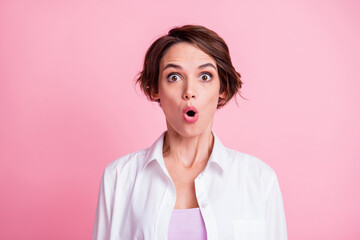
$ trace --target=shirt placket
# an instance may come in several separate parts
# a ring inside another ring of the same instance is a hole
[[[173,187],[171,183],[167,183],[166,189],[160,208],[159,215],[157,219],[155,235],[155,239],[160,240],[166,240],[168,237],[168,229],[171,216],[173,208],[174,208],[176,195],[174,185]]]
[[[218,229],[217,231],[217,226],[212,208],[212,207],[209,201],[207,190],[203,173],[201,173],[195,180],[195,188],[197,199],[205,225],[207,234],[207,239],[210,240],[216,240],[218,235],[217,236]]]

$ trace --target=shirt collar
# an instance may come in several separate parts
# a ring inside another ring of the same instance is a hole
[[[166,133],[166,131],[161,134],[161,135],[148,149],[148,150],[145,156],[145,160],[143,165],[142,170],[151,162],[155,160],[157,161],[162,168],[166,168],[165,165],[162,151],[163,147],[164,137]]]
[[[153,144],[149,147],[145,157],[145,160],[143,165],[142,170],[151,162],[155,160],[157,161],[160,166],[164,169],[166,169],[166,168],[163,157],[163,149],[164,137],[166,133],[166,131],[164,131]],[[221,142],[214,132],[212,130],[212,133],[214,137],[214,143],[212,151],[209,160],[208,165],[212,164],[213,163],[217,164],[220,168],[226,172],[228,167],[226,159],[227,159],[227,153],[226,149]]]
[[[221,169],[225,171],[225,173],[228,169],[228,162],[230,161],[227,161],[228,158],[226,149],[215,133],[212,130],[212,133],[214,137],[214,143],[211,155],[210,154],[209,162],[211,163],[215,163],[219,165]]]

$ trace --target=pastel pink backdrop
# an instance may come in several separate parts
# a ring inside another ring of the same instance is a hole
[[[330,1],[93,1],[0,1],[0,8],[0,221],[0,239],[89,239],[91,235],[101,174],[106,165],[124,154],[148,147],[165,129],[165,120],[161,110],[156,104],[148,102],[134,83],[135,76],[140,71],[145,51],[154,40],[175,25],[202,24],[216,31],[227,41],[235,67],[242,75],[244,83],[243,94],[248,100],[238,99],[238,106],[233,102],[217,112],[214,130],[226,146],[257,156],[270,165],[277,173],[282,191],[286,212],[289,240],[315,239],[360,239],[360,162],[359,146],[360,138],[360,80],[359,60],[360,54],[360,5],[358,1]]]

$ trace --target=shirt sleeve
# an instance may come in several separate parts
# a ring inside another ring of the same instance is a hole
[[[107,173],[105,168],[102,176],[98,196],[98,200],[97,205],[94,225],[93,227],[92,240],[98,240],[109,239],[112,213],[112,206],[113,192],[112,188],[107,179]]]
[[[268,232],[268,240],[287,240],[287,231],[285,213],[284,209],[282,196],[280,188],[276,174],[273,172],[272,178],[269,186],[267,191],[266,206],[266,220],[268,229],[267,234]]]

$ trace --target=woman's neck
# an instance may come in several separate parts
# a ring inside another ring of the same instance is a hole
[[[171,128],[169,128],[165,135],[163,150],[163,154],[164,158],[171,161],[175,161],[175,165],[181,166],[186,169],[189,169],[195,167],[200,164],[203,165],[209,158],[213,148],[214,138],[210,129],[206,131],[199,135],[192,137],[185,137],[181,135],[177,132]]]

